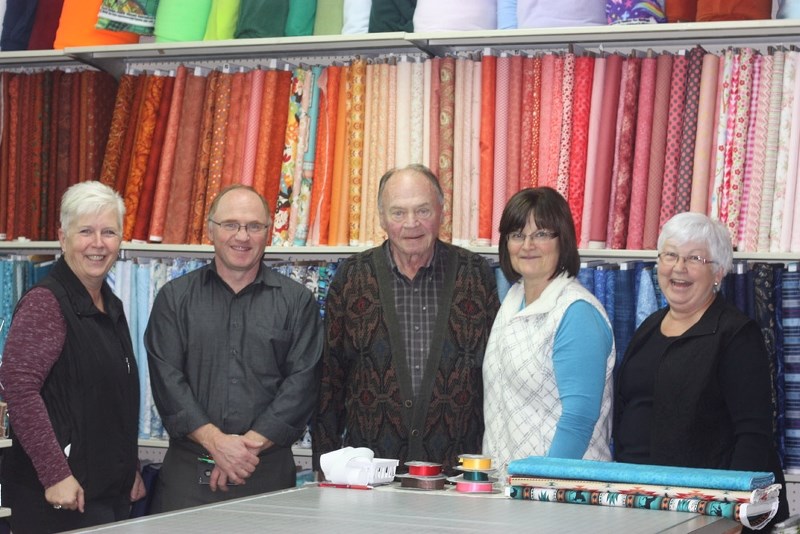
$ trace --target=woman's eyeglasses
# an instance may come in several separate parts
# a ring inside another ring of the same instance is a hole
[[[508,236],[508,242],[518,245],[523,245],[528,238],[535,243],[542,243],[553,239],[559,235],[557,232],[550,230],[539,230],[526,234],[520,231],[509,233]]]
[[[673,252],[662,252],[658,254],[658,259],[665,265],[671,266],[677,264],[679,259],[683,258],[685,266],[698,267],[708,264],[716,263],[715,261],[696,255],[682,256]]]

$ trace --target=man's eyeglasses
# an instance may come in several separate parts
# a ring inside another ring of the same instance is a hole
[[[535,243],[545,242],[555,238],[559,235],[557,232],[550,230],[538,230],[528,234],[519,231],[510,233],[508,235],[508,242],[518,245],[522,245],[528,238]]]
[[[268,229],[268,225],[256,222],[241,224],[237,222],[219,222],[209,219],[209,222],[216,224],[224,231],[231,234],[238,233],[243,227],[247,234],[257,235],[263,233]]]
[[[693,267],[699,267],[708,264],[712,264],[717,262],[697,255],[683,256],[673,252],[662,252],[658,254],[659,260],[665,265],[672,266],[676,264],[680,258],[683,258],[685,265]]]

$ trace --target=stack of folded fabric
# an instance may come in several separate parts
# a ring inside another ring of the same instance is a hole
[[[729,518],[756,530],[767,524],[777,511],[780,485],[774,484],[773,473],[702,469],[537,457],[530,457],[511,462],[508,467],[509,478],[506,494],[514,499],[558,502],[659,510],[682,511]]]

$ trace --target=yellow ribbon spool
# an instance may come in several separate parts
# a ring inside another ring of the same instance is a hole
[[[478,471],[491,470],[492,461],[491,458],[485,456],[472,454],[459,455],[459,462],[465,470],[471,470]]]

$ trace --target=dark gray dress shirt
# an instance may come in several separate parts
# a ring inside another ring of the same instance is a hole
[[[179,439],[210,422],[226,433],[241,434],[253,429],[279,446],[290,446],[303,432],[317,402],[319,383],[317,364],[322,352],[323,336],[318,306],[308,289],[262,265],[255,281],[237,294],[219,277],[213,263],[172,281],[161,289],[155,300],[145,335],[151,382],[155,403],[171,439]]]

